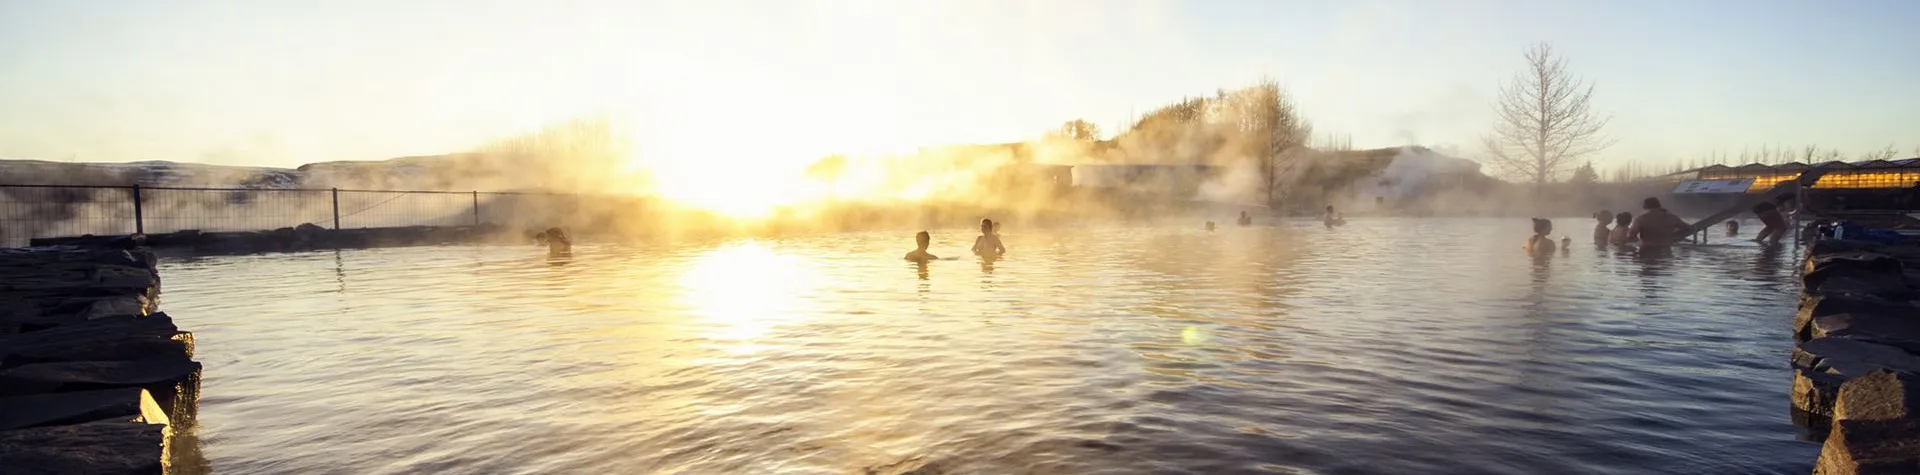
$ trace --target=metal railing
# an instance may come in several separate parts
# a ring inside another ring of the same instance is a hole
[[[331,229],[496,224],[516,224],[520,217],[578,208],[577,195],[529,192],[314,189],[282,189],[0,184],[0,246],[22,246],[33,238],[90,235],[158,234],[186,230],[213,231],[262,231],[310,224]]]

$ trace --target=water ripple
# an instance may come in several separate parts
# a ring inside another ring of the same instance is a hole
[[[919,266],[896,261],[910,237],[856,234],[652,248],[581,246],[571,258],[550,258],[529,247],[409,248],[166,260],[165,309],[194,331],[206,369],[198,440],[213,472],[228,473],[1567,473],[1805,473],[1819,447],[1796,439],[1786,411],[1783,360],[1794,296],[1790,255],[1731,245],[1684,249],[1671,259],[1649,260],[1584,246],[1545,260],[1518,252],[1524,221],[1359,219],[1335,231],[1306,224],[1204,231],[1148,227],[1103,227],[1005,236],[1013,255],[994,263],[962,258]],[[958,255],[967,234],[940,231],[934,253]]]

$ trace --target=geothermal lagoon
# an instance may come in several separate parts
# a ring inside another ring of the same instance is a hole
[[[1491,474],[1806,473],[1820,448],[1790,423],[1784,362],[1796,292],[1793,248],[1765,251],[1744,243],[1681,247],[1671,259],[1643,259],[1578,242],[1566,253],[1538,259],[1520,252],[1525,220],[1359,218],[1336,230],[1305,220],[1203,231],[1198,220],[1177,225],[1091,225],[1059,229],[1006,229],[1007,258],[987,263],[966,254],[975,231],[934,228],[933,254],[957,258],[919,266],[898,260],[912,245],[911,231],[642,246],[579,245],[570,257],[550,257],[534,246],[448,246],[166,259],[164,307],[195,334],[204,371],[199,425],[182,439],[196,459],[176,462],[187,473],[888,473],[1478,473]],[[1561,219],[1568,234],[1581,234],[1581,219]]]

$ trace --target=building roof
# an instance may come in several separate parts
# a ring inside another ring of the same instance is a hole
[[[1718,172],[1767,173],[1803,171],[1811,168],[1833,169],[1887,169],[1920,168],[1920,157],[1893,160],[1877,160],[1848,162],[1832,161],[1815,164],[1809,164],[1798,162],[1771,165],[1756,163],[1734,166],[1721,165],[1717,164],[1676,173],[1675,175],[1693,173]]]

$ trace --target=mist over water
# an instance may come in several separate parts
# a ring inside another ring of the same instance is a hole
[[[898,260],[912,245],[911,234],[857,233],[645,247],[582,245],[571,258],[550,258],[534,247],[434,247],[166,260],[164,308],[194,332],[206,369],[197,438],[212,473],[1179,473],[1804,473],[1817,450],[1789,422],[1779,367],[1795,292],[1792,255],[1740,246],[1684,247],[1671,260],[1640,260],[1576,243],[1571,253],[1537,261],[1519,251],[1524,223],[1508,219],[1358,219],[1334,231],[1306,221],[1204,232],[1199,226],[1090,226],[1062,230],[1008,229],[1009,258],[987,264],[969,256],[920,267]],[[932,253],[962,257],[974,232],[937,227]]]

